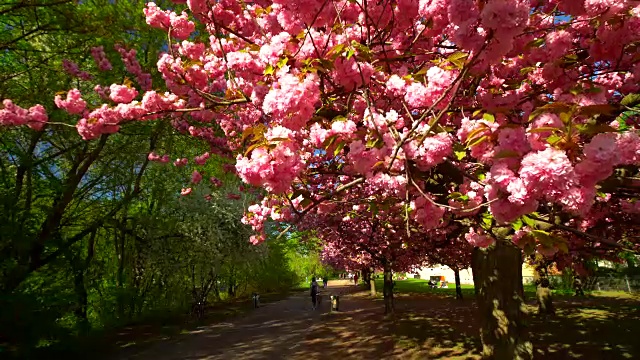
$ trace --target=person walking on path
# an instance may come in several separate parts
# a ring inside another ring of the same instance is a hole
[[[357,287],[358,284],[358,275],[357,271],[354,275],[354,282]]]
[[[325,275],[323,278],[323,285],[324,289],[326,289],[328,285],[328,280],[329,282],[328,276]]]
[[[310,289],[310,293],[312,300],[312,306],[313,310],[315,310],[317,306],[318,285],[318,284],[315,277],[312,277],[311,287]]]

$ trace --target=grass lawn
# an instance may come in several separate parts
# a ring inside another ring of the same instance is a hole
[[[428,294],[455,297],[455,283],[448,283],[448,287],[443,289],[439,288],[431,289],[428,284],[428,280],[418,279],[407,279],[403,280],[397,280],[394,290],[395,294],[405,295],[418,294]],[[469,284],[461,284],[463,297],[467,298],[471,298],[475,296],[474,286]],[[586,295],[616,297],[624,296],[625,292],[614,292],[610,291],[604,292],[595,292],[595,291]],[[525,296],[530,299],[535,298],[536,289],[534,285],[524,285]],[[565,290],[553,290],[554,297],[561,298],[573,296],[573,292]],[[383,279],[376,279],[375,284],[379,293],[382,293],[383,283]]]
[[[433,289],[429,287],[428,280],[418,279],[407,279],[403,280],[396,280],[396,284],[394,288],[394,294],[404,294],[408,295],[415,294],[427,294],[450,297],[455,297],[455,284],[449,283],[447,288],[439,288]],[[461,285],[462,289],[463,297],[468,298],[475,296],[474,285],[466,284]],[[383,285],[383,279],[376,279],[375,283],[377,292],[382,293]],[[535,288],[527,289],[525,286],[525,291],[527,292],[531,291],[535,293]]]

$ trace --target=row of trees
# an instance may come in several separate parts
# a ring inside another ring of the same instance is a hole
[[[168,163],[168,154],[182,158],[181,150],[153,140],[153,134],[167,126],[208,146],[201,150],[191,182],[201,182],[209,151],[236,159],[235,170],[245,183],[268,192],[246,211],[243,222],[253,227],[252,243],[261,244],[270,232],[269,220],[316,230],[327,246],[326,252],[348,252],[348,261],[377,263],[385,272],[386,309],[393,311],[391,274],[425,261],[424,253],[455,264],[471,261],[482,323],[483,354],[488,358],[527,359],[534,355],[524,324],[521,269],[523,255],[538,253],[553,260],[560,268],[572,267],[580,273],[583,260],[596,257],[618,260],[621,252],[638,252],[637,194],[640,141],[637,131],[640,97],[638,43],[640,39],[640,11],[633,1],[579,0],[506,1],[502,0],[377,1],[315,0],[283,1],[188,0],[165,4],[148,3],[144,9],[145,21],[158,31],[149,37],[164,49],[156,64],[162,80],[141,70],[140,57],[149,60],[146,42],[134,43],[137,53],[119,46],[117,55],[93,49],[94,64],[80,67],[68,62],[64,68],[77,79],[54,103],[12,97],[26,109],[6,100],[0,118],[2,125],[32,127],[34,138],[57,133],[77,119],[76,128],[85,141],[80,149],[103,149],[116,131],[123,134],[149,126],[149,160]],[[42,261],[42,257],[24,256],[12,278]],[[108,77],[125,67],[131,79]],[[41,253],[43,238],[40,234],[30,252]],[[183,183],[183,196],[203,195]],[[188,174],[176,173],[178,180],[188,178]],[[111,198],[129,199],[125,192]],[[138,176],[145,166],[133,168]]]

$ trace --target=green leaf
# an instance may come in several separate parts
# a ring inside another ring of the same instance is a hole
[[[273,66],[270,64],[268,64],[265,69],[264,71],[264,75],[270,75],[274,74],[275,70]]]
[[[464,52],[458,51],[448,56],[447,59],[449,61],[454,61],[468,58],[469,54]]]
[[[376,202],[373,202],[369,203],[369,211],[371,211],[375,216],[378,212],[378,207]]]
[[[591,135],[599,134],[600,133],[613,132],[617,132],[618,130],[608,125],[602,124],[589,123],[581,127],[579,127],[579,131],[584,134]]]
[[[563,124],[567,125],[571,123],[572,114],[567,112],[562,112],[564,113],[560,113],[559,116],[560,119]]]
[[[486,212],[482,214],[483,220],[484,225],[488,228],[489,227],[490,227],[493,221],[493,217],[490,213]]]
[[[551,132],[556,132],[561,130],[561,129],[554,127],[541,127],[537,128],[534,128],[528,131],[530,133],[534,133]]]
[[[380,148],[384,145],[384,141],[383,143],[382,139],[375,137],[377,138],[369,139],[371,140],[367,141],[366,146],[368,148]]]
[[[349,47],[346,54],[346,58],[349,59],[355,54],[355,49],[351,47]]]
[[[575,96],[576,96],[582,93],[583,91],[584,90],[580,87],[575,87],[571,89],[570,88],[570,93]]]
[[[494,156],[495,159],[508,158],[518,157],[521,155],[516,152],[511,150],[503,150]]]
[[[535,251],[535,242],[528,239],[533,239],[533,237],[529,235],[527,236],[526,236],[528,241],[525,242],[523,247],[523,251],[526,255],[530,255],[534,253]],[[525,239],[523,239],[520,241],[525,241]]]
[[[483,142],[488,140],[488,136],[485,135],[478,138],[467,145],[469,148],[479,144]]]
[[[456,68],[461,69],[464,67],[466,60],[467,59],[469,55],[468,53],[460,52],[456,52],[447,57],[447,61],[448,61],[456,67]]]
[[[600,105],[591,105],[580,107],[578,113],[582,115],[590,117],[596,115],[604,114],[605,115],[612,115],[617,108],[613,106],[608,104],[602,104]]]
[[[245,157],[248,157],[254,149],[265,146],[266,145],[264,142],[261,142],[254,144],[248,147],[244,154]]]
[[[277,67],[280,68],[284,67],[287,64],[288,60],[285,56],[284,58],[280,59],[277,64]]]
[[[332,61],[327,59],[320,59],[319,62],[320,65],[323,70],[330,71],[334,69],[334,66]]]
[[[467,136],[466,142],[470,142],[471,141],[475,138],[481,133],[485,131],[490,128],[485,124],[483,123],[480,123],[480,127],[470,132]]]
[[[326,150],[327,149],[334,143],[337,138],[337,135],[333,135],[324,140],[323,146]]]
[[[529,73],[534,71],[537,68],[535,67],[527,67],[520,69],[520,75],[525,75]]]
[[[616,119],[619,125],[618,128],[619,131],[624,131],[628,130],[629,127],[627,123],[627,119],[628,119],[632,116],[637,115],[638,113],[634,111],[626,111],[622,113]]]
[[[557,135],[552,135],[547,138],[547,142],[552,145],[555,144],[561,140],[563,138]]]
[[[636,105],[640,104],[640,94],[627,94],[621,101],[621,105],[629,107],[633,107]]]
[[[538,48],[544,44],[545,42],[545,38],[543,37],[539,38],[538,38],[530,42],[525,45],[525,49]]]
[[[524,224],[525,224],[531,228],[533,229],[535,227],[535,223],[534,220],[525,215],[524,214],[521,218]]]
[[[523,226],[524,225],[522,220],[520,219],[519,219],[512,223],[512,227],[515,231],[519,231]]]
[[[343,51],[346,45],[343,43],[339,43],[329,50],[327,54],[327,57],[334,58],[334,59],[338,57]]]
[[[335,150],[334,151],[334,156],[336,156],[341,152],[345,145],[345,143],[343,142],[339,142]]]
[[[448,197],[452,199],[456,199],[461,197],[463,194],[459,192],[454,192],[448,195]]]
[[[543,246],[548,247],[553,247],[554,242],[553,238],[548,232],[541,230],[532,230],[531,233]]]
[[[487,113],[484,113],[486,114],[483,114],[483,119],[492,123],[496,122],[495,121],[495,116],[491,114]]]

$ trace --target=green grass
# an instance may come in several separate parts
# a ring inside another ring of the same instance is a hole
[[[448,296],[455,297],[455,284],[449,283],[447,288],[442,288],[431,289],[428,284],[428,280],[418,279],[407,279],[403,280],[396,280],[396,285],[394,288],[394,293],[399,294],[430,294],[442,296]],[[624,297],[629,295],[625,292],[608,291],[594,292],[584,291],[587,297],[599,296],[612,297]],[[553,294],[555,298],[572,298],[575,292],[571,289],[554,289]],[[474,285],[461,284],[463,297],[468,298],[475,297]],[[535,299],[536,287],[530,284],[524,285],[525,297],[529,299]],[[383,279],[375,279],[376,288],[379,294],[382,295]]]
[[[449,282],[447,288],[441,288],[431,289],[428,284],[428,280],[418,279],[406,279],[404,280],[396,280],[396,284],[394,288],[394,293],[401,294],[426,294],[443,295],[455,297],[455,284]],[[463,297],[468,298],[475,296],[474,285],[466,284],[461,285]],[[530,285],[525,285],[525,294],[528,296],[535,296],[535,287]],[[376,279],[375,282],[376,288],[381,294],[383,286],[383,279]]]

